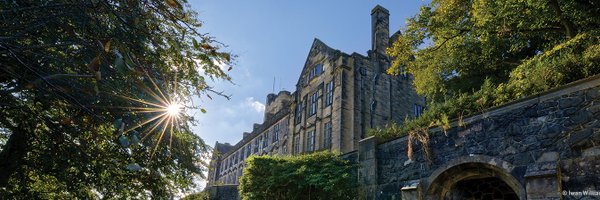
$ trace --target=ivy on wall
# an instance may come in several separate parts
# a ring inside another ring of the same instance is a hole
[[[354,187],[355,179],[351,172],[356,166],[340,158],[339,155],[329,152],[316,152],[316,153],[294,156],[276,157],[278,156],[253,156],[248,159],[239,185],[240,195],[243,200],[266,199],[287,199],[291,200],[298,199],[350,199],[355,198]]]

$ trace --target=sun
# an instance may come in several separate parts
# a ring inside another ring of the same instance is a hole
[[[169,104],[166,108],[166,113],[171,116],[178,116],[181,110],[181,106],[179,104],[175,103],[173,103]]]

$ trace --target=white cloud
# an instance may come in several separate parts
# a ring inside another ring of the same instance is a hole
[[[259,113],[263,113],[265,110],[265,105],[258,101],[254,100],[254,97],[248,97],[247,99],[246,97],[245,105],[249,106],[255,110],[255,111]]]

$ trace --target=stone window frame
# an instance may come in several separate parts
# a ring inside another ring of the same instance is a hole
[[[316,136],[316,132],[315,130],[311,130],[306,132],[306,152],[311,152],[315,151]]]
[[[227,160],[228,169],[230,169],[232,166],[232,158],[230,155]]]
[[[280,125],[280,123],[276,123],[278,124],[275,124],[273,128],[274,132],[273,136],[273,140],[272,142],[274,143],[279,141]]]
[[[316,64],[313,68],[312,67],[309,73],[308,80],[309,81],[317,77],[321,74],[323,73],[323,65],[322,63],[318,63],[320,64]]]
[[[295,117],[294,115],[295,120],[295,124],[300,124],[302,119],[302,102],[299,102],[296,106],[295,113]]]
[[[332,145],[332,123],[331,121],[324,123],[323,136],[323,148],[330,149]]]
[[[268,147],[269,145],[269,133],[267,130],[263,135],[263,142],[262,147],[263,149]]]
[[[325,84],[325,101],[324,106],[326,107],[332,105],[333,101],[334,82],[334,81],[335,80],[332,80]]]
[[[264,147],[263,146],[263,137],[261,134],[258,138],[259,144],[258,149],[259,153]]]
[[[254,139],[254,144],[255,142],[254,146],[255,144],[254,148],[253,153],[258,153],[259,150],[259,146],[260,142],[258,139]]]
[[[318,91],[316,91],[310,95],[309,98],[309,105],[308,116],[312,116],[316,114],[318,109]]]

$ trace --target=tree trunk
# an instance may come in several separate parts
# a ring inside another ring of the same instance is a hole
[[[559,19],[565,30],[565,34],[566,34],[568,38],[572,38],[576,36],[578,33],[574,23],[565,16],[564,16],[559,4],[557,0],[549,0],[548,2],[550,6],[555,12],[555,13]]]
[[[12,133],[10,135],[9,139],[0,153],[0,173],[0,187],[6,187],[10,178],[17,170],[23,163],[24,159],[26,155],[27,149],[28,132],[20,126],[11,129]]]

